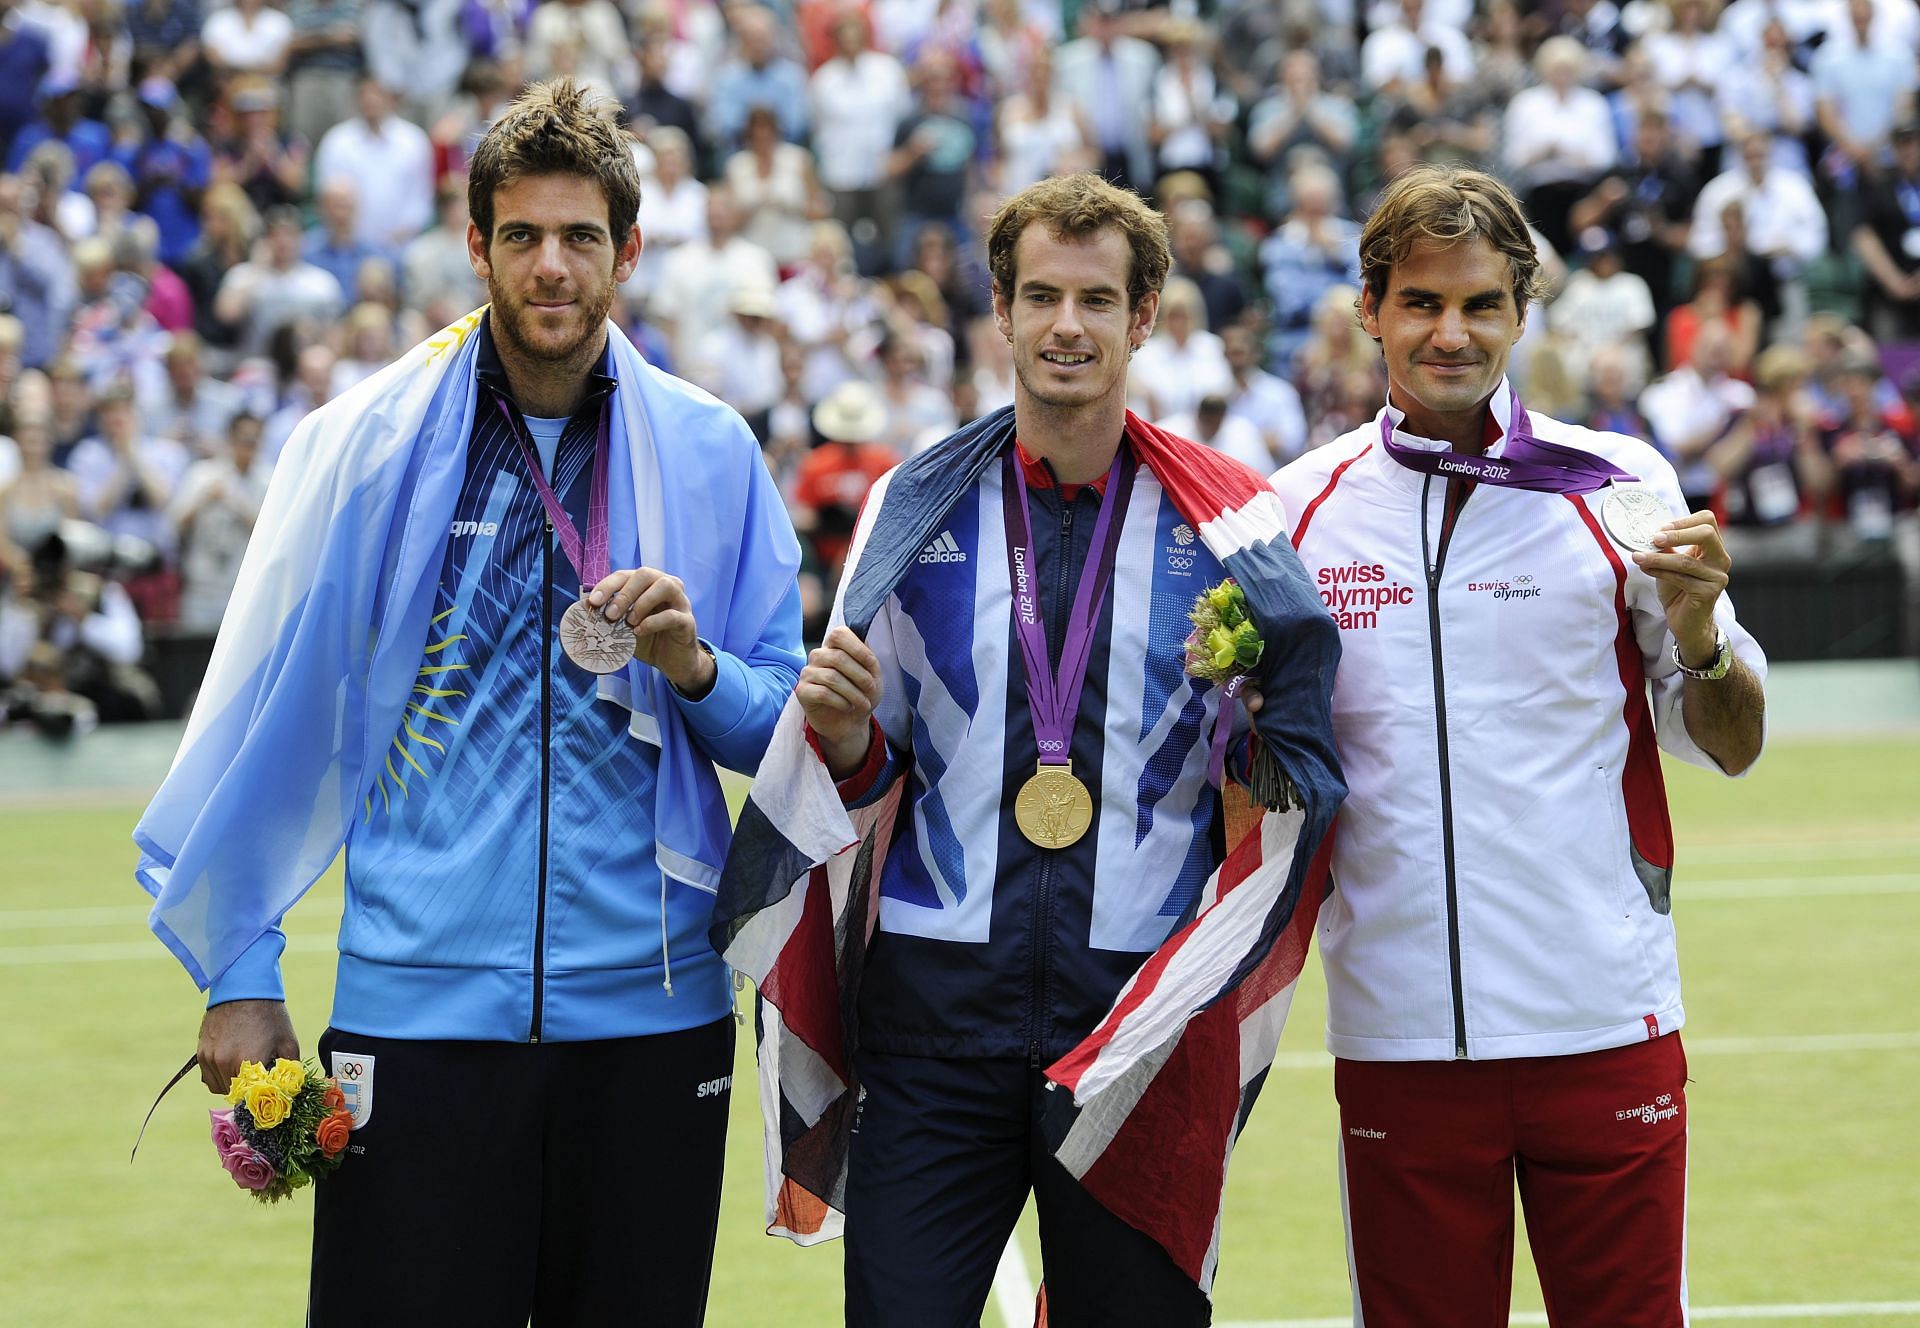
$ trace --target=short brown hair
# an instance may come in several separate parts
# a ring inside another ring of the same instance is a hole
[[[1015,248],[1030,223],[1043,223],[1055,239],[1089,239],[1108,226],[1120,230],[1132,251],[1127,286],[1129,306],[1136,306],[1147,293],[1160,291],[1172,263],[1166,219],[1135,194],[1110,184],[1090,172],[1042,180],[1008,199],[990,220],[987,238],[988,265],[995,291],[1010,300],[1015,288]]]
[[[616,247],[622,242],[637,218],[641,185],[628,139],[616,122],[617,107],[609,100],[566,77],[533,84],[521,94],[487,132],[472,157],[468,181],[469,213],[486,244],[492,243],[495,191],[525,177],[553,174],[581,176],[597,180],[607,198],[610,230]]]
[[[1518,199],[1501,181],[1485,173],[1464,168],[1423,165],[1407,169],[1390,184],[1367,221],[1360,238],[1359,251],[1363,285],[1377,303],[1385,297],[1392,266],[1406,259],[1417,245],[1445,246],[1484,238],[1507,260],[1512,274],[1512,290],[1519,312],[1546,294],[1546,284],[1540,274],[1540,260]]]

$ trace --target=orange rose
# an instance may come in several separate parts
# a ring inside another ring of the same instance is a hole
[[[347,1144],[351,1129],[351,1116],[343,1110],[336,1110],[317,1126],[315,1134],[316,1141],[325,1156],[331,1158],[338,1154]]]
[[[323,1092],[322,1097],[323,1105],[331,1111],[337,1111],[345,1107],[345,1098],[337,1083],[329,1082]]]

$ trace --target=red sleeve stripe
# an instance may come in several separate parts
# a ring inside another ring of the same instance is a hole
[[[1370,451],[1373,445],[1370,441],[1362,450],[1338,466],[1332,473],[1324,489],[1306,507],[1297,526],[1292,535],[1292,543],[1295,549],[1299,548],[1314,514],[1332,493],[1348,469]]]

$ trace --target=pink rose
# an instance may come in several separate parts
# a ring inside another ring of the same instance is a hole
[[[231,1108],[226,1110],[210,1111],[212,1140],[223,1161],[234,1148],[242,1144],[242,1137],[237,1126],[233,1123],[233,1114]]]
[[[223,1156],[223,1163],[237,1184],[242,1188],[254,1191],[264,1190],[278,1178],[270,1163],[249,1145],[241,1142]]]

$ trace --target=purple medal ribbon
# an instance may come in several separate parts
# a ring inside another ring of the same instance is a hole
[[[608,468],[610,449],[610,411],[603,405],[598,424],[593,474],[589,494],[586,535],[584,540],[547,480],[537,451],[502,398],[495,396],[495,401],[520,449],[563,551],[581,579],[583,595],[610,572],[608,526]]]
[[[1086,562],[1082,568],[1064,638],[1058,675],[1051,669],[1032,552],[1032,525],[1026,483],[1014,451],[1007,453],[1005,487],[1006,536],[1014,606],[1014,622],[1026,670],[1028,700],[1041,765],[1068,765],[1071,731],[1090,658],[1095,617],[1111,580],[1121,524],[1112,520],[1115,509],[1124,508],[1133,487],[1133,469],[1127,465],[1124,445],[1117,453],[1107,479]]]
[[[1614,483],[1637,482],[1637,477],[1586,451],[1538,438],[1531,433],[1530,418],[1515,394],[1511,396],[1511,422],[1502,454],[1498,458],[1448,450],[1430,451],[1395,442],[1391,415],[1383,413],[1380,421],[1383,449],[1401,465],[1419,472],[1541,492],[1578,495],[1594,492]]]

